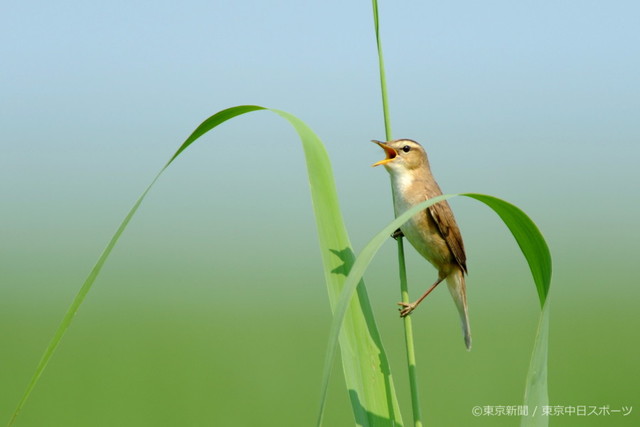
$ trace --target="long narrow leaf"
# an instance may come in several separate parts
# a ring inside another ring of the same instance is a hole
[[[13,424],[41,376],[71,323],[78,310],[99,274],[113,249],[132,218],[148,193],[163,172],[182,151],[203,134],[220,124],[238,115],[266,108],[255,106],[238,106],[221,111],[205,120],[187,139],[159,172],[135,203],[123,220],[99,257],[65,314],[53,337],[44,352],[29,383],[8,424],[9,426]]]
[[[358,287],[357,295],[341,318],[345,325],[340,334],[341,351],[345,378],[357,424],[365,426],[400,424],[401,420],[388,363],[374,320],[364,285]],[[302,142],[307,163],[312,198],[330,301],[335,305],[355,258],[346,232],[340,211],[330,163],[322,142],[303,122],[294,116],[279,110],[270,110],[287,120],[296,130]],[[13,424],[34,388],[109,256],[111,252],[147,194],[163,172],[184,150],[204,134],[230,119],[250,112],[269,109],[249,105],[233,107],[219,112],[205,120],[181,145],[134,204],[105,248],[71,304],[44,353],[8,425]]]
[[[524,407],[528,409],[528,414],[521,417],[521,427],[544,427],[548,426],[549,416],[542,413],[542,408],[549,405],[547,378],[548,346],[550,301],[547,299],[542,309],[539,321],[533,350],[526,382],[524,401]]]
[[[344,312],[344,327],[339,337],[344,375],[357,425],[368,426],[384,426],[401,424],[401,417],[396,397],[389,365],[379,336],[363,282],[359,279],[356,294]],[[303,144],[308,170],[314,211],[316,218],[326,280],[331,303],[334,311],[348,273],[352,268],[355,256],[351,247],[338,203],[337,193],[328,156],[323,145],[315,134],[299,119],[282,111],[272,110],[289,121],[297,131]],[[321,407],[327,394],[323,393]],[[321,423],[322,412],[317,422]],[[329,374],[324,377],[328,381]]]
[[[535,224],[519,209],[513,205],[491,196],[476,194],[467,195],[481,201],[490,206],[501,217],[516,239],[529,265],[535,284],[542,310],[540,314],[536,335],[525,386],[524,405],[530,413],[521,417],[521,427],[547,427],[549,416],[543,416],[541,407],[549,405],[547,378],[549,319],[549,303],[548,296],[552,272],[552,265],[550,252],[541,234]]]
[[[533,221],[518,208],[511,204],[491,196],[476,194],[468,194],[467,196],[474,198],[490,206],[502,219],[512,233],[521,249],[529,265],[536,287],[542,310],[540,314],[536,335],[525,386],[524,405],[530,413],[521,417],[521,427],[547,427],[549,416],[543,416],[541,407],[549,405],[547,377],[549,318],[549,303],[548,296],[552,272],[552,264],[550,252],[544,239]]]
[[[332,364],[337,344],[337,339],[347,307],[356,287],[374,256],[392,232],[401,226],[417,213],[438,202],[457,196],[466,196],[482,202],[491,208],[496,212],[511,231],[528,263],[541,299],[546,297],[550,285],[551,275],[551,259],[548,247],[542,235],[531,219],[521,210],[512,204],[492,196],[472,193],[443,195],[433,198],[414,206],[399,216],[386,226],[368,242],[357,258],[345,283],[344,288],[334,312],[325,358],[325,364],[322,393],[325,394],[328,381],[329,370]],[[537,382],[537,390],[543,388],[546,392],[546,375]],[[545,357],[537,360],[544,360],[545,364],[544,372],[546,373],[546,344],[540,347],[540,351],[544,353]],[[547,339],[543,335],[540,340]]]
[[[492,196],[480,194],[471,193],[463,195],[480,201],[492,208],[500,217],[505,224],[509,229],[516,240],[529,265],[540,301],[541,308],[543,307],[548,293],[551,280],[552,266],[550,251],[541,233],[533,221],[521,210],[515,206],[505,201]]]

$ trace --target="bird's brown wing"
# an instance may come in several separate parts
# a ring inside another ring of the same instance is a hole
[[[457,262],[465,273],[467,273],[466,258],[463,241],[461,234],[450,207],[446,200],[429,207],[427,211],[430,214],[454,256]]]

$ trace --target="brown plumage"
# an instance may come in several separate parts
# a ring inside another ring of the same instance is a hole
[[[452,211],[447,201],[441,201],[414,216],[400,228],[402,233],[417,251],[431,263],[438,271],[438,279],[419,299],[412,303],[399,303],[402,307],[401,316],[409,315],[439,283],[446,279],[448,287],[460,314],[466,346],[470,350],[471,342],[466,293],[465,276],[467,269],[463,240]],[[432,175],[426,153],[422,146],[415,141],[407,139],[401,139],[384,143],[374,140],[385,151],[387,158],[373,165],[384,165],[391,176],[393,191],[395,215],[397,216],[418,203],[443,194]]]

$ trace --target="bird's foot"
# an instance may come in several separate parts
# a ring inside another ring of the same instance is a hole
[[[405,308],[399,308],[400,312],[400,317],[404,318],[408,315],[416,308],[418,304],[414,302],[415,303],[411,303],[399,302],[398,305]]]
[[[391,237],[397,240],[399,238],[404,237],[404,235],[401,229],[399,227],[398,229],[394,231],[391,235]]]

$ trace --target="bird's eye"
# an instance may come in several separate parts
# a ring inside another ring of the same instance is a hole
[[[405,153],[410,151],[411,147],[407,145],[406,144],[403,148],[402,146],[402,149]]]

